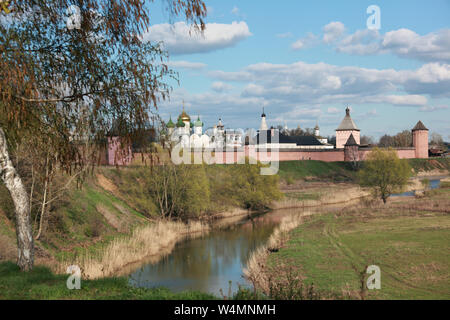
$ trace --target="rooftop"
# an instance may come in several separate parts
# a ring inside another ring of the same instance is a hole
[[[419,120],[412,130],[412,131],[421,130],[428,130],[420,120]]]
[[[358,145],[352,133],[345,144],[345,146],[358,146]]]
[[[312,136],[288,136],[282,133],[283,132],[278,132],[279,136],[278,144],[291,144],[295,143],[298,146],[317,146],[322,144],[316,137]],[[271,130],[260,130],[256,137],[256,143],[260,145],[265,139],[268,144],[272,143],[271,139],[272,137]],[[262,140],[260,143],[260,134],[262,134]],[[263,132],[265,133],[265,138],[263,133]]]
[[[350,110],[347,106],[346,110],[346,114],[344,118],[337,129],[336,130],[336,131],[353,130],[360,131],[360,129],[358,129],[356,125],[353,121],[350,115]]]

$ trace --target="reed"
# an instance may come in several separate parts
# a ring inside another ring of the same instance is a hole
[[[296,215],[288,216],[283,219],[278,227],[274,231],[265,245],[260,247],[253,252],[247,262],[247,266],[243,271],[245,278],[252,283],[255,289],[268,295],[271,285],[271,273],[265,265],[270,252],[278,251],[286,242],[288,239],[288,233],[300,225],[303,221],[306,215],[302,214],[298,214]]]
[[[157,256],[164,252],[170,251],[178,241],[187,237],[200,235],[209,232],[209,225],[197,221],[186,224],[181,222],[163,221],[158,221],[154,224],[136,228],[132,233],[130,237],[115,239],[97,254],[87,253],[73,261],[66,261],[60,264],[57,271],[63,274],[69,265],[78,265],[82,271],[83,278],[88,279],[94,279],[116,275],[124,268],[128,265],[141,261],[152,256]]]

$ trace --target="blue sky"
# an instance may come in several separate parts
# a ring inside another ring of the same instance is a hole
[[[378,137],[385,133],[393,134],[402,130],[411,128],[421,119],[432,132],[440,133],[446,140],[450,140],[450,6],[450,0],[416,1],[317,1],[311,2],[284,0],[280,1],[252,0],[231,1],[205,0],[208,9],[207,28],[203,36],[189,33],[189,27],[181,20],[172,21],[157,1],[152,7],[152,27],[143,37],[150,41],[163,41],[170,55],[170,66],[179,73],[180,84],[173,83],[174,87],[170,101],[161,103],[159,112],[164,118],[175,117],[180,113],[183,99],[190,116],[200,116],[208,128],[217,123],[218,118],[222,118],[226,126],[232,128],[258,128],[263,105],[270,125],[286,124],[291,127],[313,127],[318,120],[322,135],[332,135],[344,115],[345,105],[351,105],[352,116],[364,135]],[[381,30],[368,30],[366,23],[369,16],[366,12],[368,5],[378,5],[381,15]]]

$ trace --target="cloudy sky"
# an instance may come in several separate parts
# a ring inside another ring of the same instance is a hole
[[[322,135],[332,135],[344,115],[346,105],[351,106],[353,118],[364,134],[379,138],[384,133],[392,134],[405,129],[411,129],[419,119],[433,132],[438,132],[450,141],[450,0],[416,1],[397,1],[361,0],[304,2],[295,0],[242,0],[238,1],[204,0],[208,7],[207,28],[203,35],[194,33],[183,21],[172,20],[159,5],[153,5],[153,24],[144,37],[147,41],[162,41],[170,54],[170,66],[179,73],[180,84],[173,83],[174,87],[170,101],[160,104],[160,114],[165,118],[178,116],[184,99],[187,111],[192,116],[200,115],[208,128],[217,123],[218,118],[222,118],[226,126],[232,128],[258,128],[263,106],[270,125],[286,124],[290,127],[313,127],[318,120]],[[367,29],[368,5],[378,5],[381,11],[381,29],[373,30]]]

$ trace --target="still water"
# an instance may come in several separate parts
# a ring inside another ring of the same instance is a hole
[[[440,184],[440,179],[432,179],[434,180],[430,180],[429,189],[434,189],[439,188]],[[407,191],[409,192],[405,192],[397,194],[393,194],[392,196],[401,196],[399,197],[408,196],[413,196],[415,195],[415,191]]]
[[[232,293],[237,292],[238,285],[249,285],[242,276],[247,261],[251,252],[258,247],[265,244],[275,228],[284,216],[293,214],[293,210],[278,210],[266,214],[257,216],[250,219],[246,217],[236,224],[230,227],[214,229],[208,234],[199,238],[183,241],[177,244],[173,251],[154,264],[148,264],[133,272],[129,278],[130,284],[137,287],[166,287],[175,292],[187,290],[194,290],[211,293],[219,297],[221,288],[226,296],[229,292],[230,280]]]
[[[318,210],[334,210],[345,204],[303,209],[277,210],[251,218],[233,218],[239,221],[228,221],[229,227],[221,227],[215,226],[209,234],[193,239],[187,239],[177,244],[173,250],[165,255],[155,263],[150,262],[132,272],[129,277],[130,285],[137,287],[166,287],[175,292],[190,290],[208,292],[220,297],[220,288],[226,296],[229,291],[229,284],[231,280],[231,292],[235,293],[239,285],[249,285],[243,278],[243,270],[250,255],[256,248],[265,244],[275,228],[284,216],[301,213],[308,214]],[[439,187],[440,180],[430,180],[430,189]],[[414,195],[413,191],[397,195],[400,196]],[[220,222],[227,224],[226,219]]]

